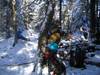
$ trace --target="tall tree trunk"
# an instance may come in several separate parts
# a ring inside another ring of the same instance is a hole
[[[95,38],[95,34],[96,28],[95,29],[96,24],[96,20],[95,7],[96,0],[90,0],[90,24],[91,22],[90,27],[90,34],[91,38]]]
[[[6,38],[10,38],[11,37],[11,33],[10,29],[11,25],[11,11],[9,3],[7,3],[7,7],[6,12],[7,13],[6,18],[6,28],[5,26],[6,30]]]
[[[27,30],[29,26],[28,21],[29,23],[29,13],[27,11],[29,10],[27,6],[25,9],[25,15],[24,13],[25,18],[24,19],[25,27]],[[29,5],[27,4],[29,3],[25,0],[25,6]]]
[[[60,25],[61,27],[62,22],[61,24],[62,18],[62,0],[59,0],[59,5],[60,9],[59,10],[59,15]]]
[[[99,0],[96,0],[96,22],[97,20],[96,29],[96,44],[100,44],[100,36],[99,38],[100,32],[100,23],[99,25],[100,22],[100,18],[98,16],[98,10],[99,12],[98,8],[99,10],[98,6],[99,4]]]
[[[15,46],[15,45],[18,41],[19,37],[18,39],[18,34],[17,33],[18,31],[22,31],[20,32],[24,31],[25,28],[22,15],[24,15],[20,13],[22,12],[21,9],[22,11],[21,7],[23,3],[23,0],[12,0],[13,4],[12,2],[12,8],[13,22],[15,35],[15,40],[13,46]],[[20,36],[20,33],[19,34]]]
[[[14,28],[14,32],[15,36],[13,46],[15,46],[15,44],[16,44],[18,40],[16,32],[17,32],[17,28],[16,19],[16,8],[15,10],[16,1],[14,0],[11,1],[12,5],[12,17],[13,23],[12,21]]]

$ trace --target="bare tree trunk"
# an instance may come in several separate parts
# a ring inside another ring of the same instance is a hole
[[[90,30],[91,38],[95,38],[95,34],[96,28],[95,29],[96,24],[96,20],[95,9],[95,5],[96,1],[95,0],[91,0],[90,3],[90,22],[91,22],[90,26]]]
[[[17,30],[16,17],[16,8],[15,10],[16,1],[14,0],[10,1],[12,2],[12,20],[13,20],[12,24],[13,22],[15,36],[13,46],[16,46],[14,45],[18,42],[17,33],[16,35]]]
[[[98,13],[99,9],[98,11],[99,7],[98,8],[99,4],[99,0],[96,0],[96,23],[97,21],[96,26],[96,44],[100,44],[100,38],[99,40],[100,36],[99,38],[100,32],[100,18],[98,17]]]
[[[6,30],[6,38],[10,38],[11,37],[11,33],[10,29],[11,25],[11,11],[9,3],[7,5],[6,14],[7,12],[6,19],[6,28],[5,26]]]
[[[59,3],[59,7],[60,7],[59,11],[59,15],[60,25],[61,27],[62,22],[61,24],[62,18],[62,0],[60,0]]]
[[[29,13],[26,11],[28,11],[28,7],[26,7],[25,10],[24,17],[25,15],[24,21],[26,30],[27,28],[28,30],[28,27],[29,23],[28,25],[29,19]],[[25,6],[29,5],[28,4],[26,0],[25,1]]]

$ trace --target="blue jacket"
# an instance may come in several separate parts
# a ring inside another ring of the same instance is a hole
[[[52,43],[48,44],[48,47],[51,52],[57,52],[58,48],[58,44],[54,42],[50,42]]]

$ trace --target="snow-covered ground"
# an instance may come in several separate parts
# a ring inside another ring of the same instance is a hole
[[[81,69],[71,68],[73,67],[69,68],[67,69],[69,70],[65,70],[68,72],[67,75],[100,75],[100,68],[95,66],[88,65],[87,64],[86,69]]]
[[[0,65],[17,64],[25,63],[32,62],[34,58],[36,58],[36,56],[35,56],[37,51],[37,45],[38,39],[37,41],[38,37],[37,39],[38,35],[39,34],[31,34],[28,38],[32,39],[30,40],[32,41],[24,41],[19,39],[18,43],[15,45],[15,47],[12,46],[14,41],[14,38],[13,37],[9,39],[7,39],[1,42],[0,45]],[[26,35],[24,33],[28,33],[25,31],[23,34]]]
[[[0,75],[30,75],[31,71],[32,71],[34,67],[33,63],[34,65],[37,61],[37,49],[38,37],[38,33],[34,33],[34,31],[32,34],[32,31],[25,31],[21,34],[24,36],[28,36],[27,38],[31,39],[29,40],[31,41],[27,41],[21,40],[19,38],[17,45],[16,43],[15,47],[12,46],[14,41],[14,38],[12,37],[8,39],[4,40],[1,39],[0,44]]]
[[[25,36],[29,36],[26,38],[30,38],[31,39],[30,41],[26,41],[20,40],[18,42],[15,46],[16,47],[12,47],[12,46],[14,39],[13,37],[8,39],[4,40],[1,39],[0,44],[0,75],[42,75],[38,73],[41,71],[40,70],[39,63],[37,66],[35,72],[33,71],[34,67],[34,64],[38,63],[38,59],[37,61],[38,58],[37,53],[38,53],[37,49],[38,43],[38,33],[35,33],[31,31],[27,31],[23,32],[24,37]],[[66,67],[67,74],[65,75],[90,75],[88,74],[95,75],[100,75],[100,67],[92,66],[93,65],[88,65],[87,64],[86,69],[81,69],[73,68],[69,66]],[[99,61],[100,59],[100,53],[97,52],[97,56],[96,54],[95,58],[91,58],[94,62],[96,57]]]
[[[86,61],[93,62],[93,63],[97,63],[98,64],[99,63],[100,65],[100,51],[95,51],[97,52],[92,53],[94,52],[90,53],[88,53],[87,57],[88,55],[88,59],[86,59]],[[91,54],[95,54],[92,58]],[[100,66],[99,65],[99,67],[100,67]]]

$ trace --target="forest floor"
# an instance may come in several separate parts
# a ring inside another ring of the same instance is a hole
[[[29,34],[30,36],[27,36],[31,39],[30,41],[26,41],[20,40],[18,42],[15,46],[16,47],[12,47],[14,39],[13,37],[8,39],[3,40],[2,38],[0,41],[0,75],[39,75],[40,70],[39,63],[37,66],[35,71],[33,71],[34,67],[34,64],[38,63],[38,59],[37,61],[38,58],[37,53],[38,53],[37,49],[38,41],[38,33],[32,33],[31,35]],[[100,75],[100,66],[98,66],[91,64],[86,64],[86,68],[84,69],[82,68],[78,69],[80,68],[76,68],[70,67],[68,64],[66,68],[67,74],[65,75],[90,75],[88,74],[95,75]],[[100,63],[100,51],[96,51],[95,54],[95,56],[94,57],[90,57],[86,60],[91,61],[95,62]],[[27,35],[28,35],[28,34],[24,34]]]

